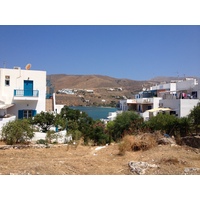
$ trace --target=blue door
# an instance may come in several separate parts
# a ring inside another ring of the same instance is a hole
[[[24,96],[33,96],[33,81],[25,80],[24,81]]]

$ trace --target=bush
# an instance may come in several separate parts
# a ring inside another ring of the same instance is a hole
[[[104,123],[100,121],[96,121],[93,127],[93,130],[91,136],[90,134],[90,138],[94,143],[94,145],[104,145],[108,143],[109,143],[110,139],[109,141],[109,136],[106,132],[105,128],[105,124]]]
[[[192,122],[192,126],[195,132],[198,133],[200,132],[200,101],[191,111],[189,115],[189,119],[190,118]]]
[[[157,145],[157,141],[155,136],[153,134],[147,133],[145,134],[135,136],[135,139],[133,144],[132,145],[132,150],[134,151],[143,150],[147,150],[151,148],[156,146]]]
[[[82,135],[82,134],[83,133],[78,130],[69,130],[68,133],[68,135],[72,135],[72,140],[73,140],[77,141],[81,139]]]
[[[45,146],[48,142],[46,141],[48,140],[40,139],[36,141],[36,144],[45,144]]]
[[[131,135],[128,135],[124,136],[122,140],[119,144],[119,155],[124,155],[126,151],[132,151],[132,145],[134,142],[135,136]]]
[[[59,137],[57,133],[56,132],[52,130],[48,130],[46,134],[46,141],[48,141],[48,143],[53,143],[51,142],[55,143],[56,140],[57,142],[58,137]]]
[[[25,143],[34,137],[34,134],[32,129],[27,119],[19,119],[21,120],[17,120],[6,123],[2,128],[2,136],[1,134],[2,139],[6,144],[11,145],[19,143]]]
[[[175,116],[165,113],[167,114],[160,113],[158,114],[157,115],[150,118],[149,121],[146,122],[146,124],[152,132],[157,131],[161,131],[162,133],[166,133],[170,135],[174,135],[175,128],[177,124],[177,118]]]
[[[140,135],[127,135],[123,137],[121,142],[119,144],[119,155],[124,155],[126,151],[132,151],[147,150],[151,148],[156,146],[157,144],[157,139],[155,135],[148,133]]]
[[[113,140],[115,141],[119,141],[123,137],[125,133],[129,132],[133,132],[134,130],[136,133],[142,123],[143,119],[135,112],[131,111],[127,111],[125,112],[120,113],[122,114],[117,115],[116,119],[113,122],[108,128],[109,135],[111,135]]]

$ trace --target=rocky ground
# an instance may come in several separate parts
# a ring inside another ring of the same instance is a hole
[[[199,149],[171,144],[165,145],[159,145],[150,149],[145,151],[127,152],[123,155],[119,155],[118,144],[113,144],[101,147],[93,146],[83,146],[82,144],[74,145],[52,145],[47,148],[44,146],[30,146],[26,148],[5,148],[4,144],[0,144],[0,174],[3,175],[136,175],[140,174],[153,175],[196,175],[200,174],[200,153]]]

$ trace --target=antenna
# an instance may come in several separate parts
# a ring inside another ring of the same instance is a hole
[[[26,70],[30,70],[31,66],[31,64],[27,64],[25,67]]]
[[[179,80],[179,72],[177,70],[177,77]]]
[[[6,61],[4,61],[3,64],[4,68],[6,68]]]

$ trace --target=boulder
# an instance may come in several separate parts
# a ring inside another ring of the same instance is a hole
[[[175,139],[168,137],[162,137],[164,138],[159,138],[157,142],[159,143],[157,144],[164,144],[162,145],[172,144],[176,144],[176,143]]]
[[[153,164],[149,164],[146,162],[142,162],[130,161],[128,164],[130,168],[131,171],[139,175],[144,175],[146,170],[149,168],[157,168],[160,166]]]

